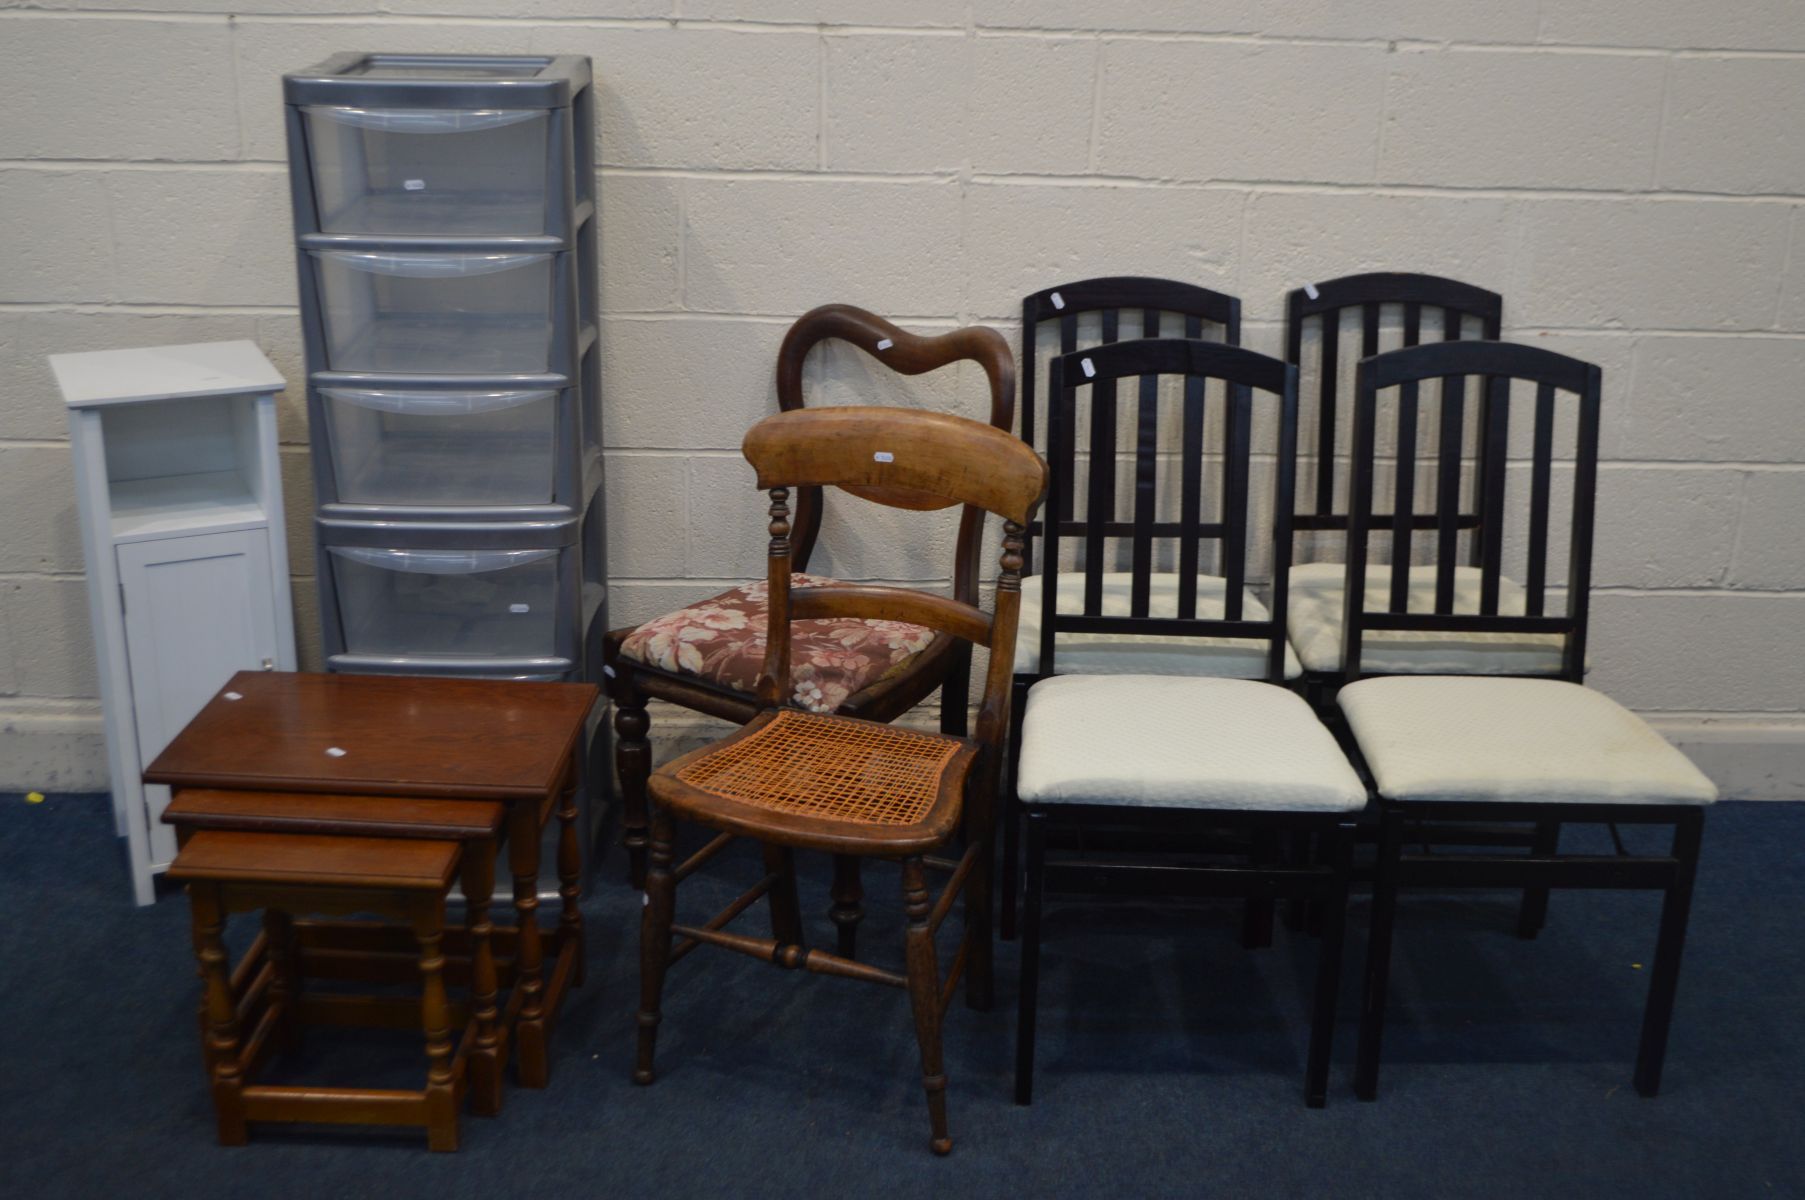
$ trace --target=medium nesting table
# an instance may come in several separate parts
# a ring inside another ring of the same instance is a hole
[[[583,730],[599,692],[594,685],[368,675],[335,675],[249,671],[237,673],[147,768],[145,781],[185,789],[403,797],[500,803],[506,808],[505,832],[517,923],[493,931],[513,944],[513,983],[499,1033],[517,1050],[517,1078],[524,1087],[544,1087],[549,1079],[548,1038],[568,989],[581,983],[583,967],[582,917],[578,908],[583,858],[576,827]],[[555,813],[559,822],[557,866],[562,904],[549,971],[537,918],[541,829]],[[368,931],[350,922],[315,922],[307,932],[316,946],[368,949]]]

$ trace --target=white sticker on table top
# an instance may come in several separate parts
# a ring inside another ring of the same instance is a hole
[[[1096,370],[1091,359],[1087,357],[1081,360],[1081,366],[1084,373],[1087,378],[1093,378],[1096,374]]]
[[[325,754],[330,757],[339,758],[345,757],[348,753],[344,748],[336,747],[329,747],[325,750]]]
[[[885,338],[880,340],[876,344],[876,350],[883,351],[893,347],[893,339]]]
[[[230,701],[235,701],[243,699],[242,694],[235,691],[227,691],[222,694],[224,699]]]
[[[1061,294],[1057,291],[1052,293],[1050,298],[1055,310],[1063,310],[1065,306],[1065,302]]]
[[[405,179],[403,186],[405,190],[411,192],[424,190],[426,185],[424,179]]]
[[[874,461],[882,463],[890,463],[894,462],[894,456],[892,452],[884,451],[876,451],[874,454]]]
[[[1303,289],[1307,297],[1311,300],[1319,299],[1320,293],[1314,284],[1306,283]]]

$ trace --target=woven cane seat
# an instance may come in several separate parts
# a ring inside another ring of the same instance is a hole
[[[749,832],[817,835],[800,839],[838,844],[939,841],[958,821],[964,779],[974,753],[970,743],[960,739],[856,719],[784,709],[760,717],[737,734],[678,760],[653,775],[652,794],[688,817]]]

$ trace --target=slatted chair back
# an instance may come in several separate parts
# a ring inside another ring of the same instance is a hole
[[[1087,345],[1110,345],[1122,339],[1126,312],[1128,338],[1181,337],[1240,345],[1242,305],[1237,297],[1179,281],[1147,276],[1114,276],[1075,281],[1033,293],[1023,299],[1020,349],[1023,440],[1032,446],[1044,432],[1039,423],[1043,410],[1037,400],[1037,370],[1049,323],[1056,323],[1057,345],[1046,357],[1070,354]],[[1045,533],[1037,521],[1029,527],[1024,571],[1033,572],[1035,542]],[[1094,341],[1088,327],[1092,316],[1097,317]]]
[[[747,433],[742,449],[770,496],[769,635],[759,698],[764,707],[778,707],[790,694],[790,621],[834,617],[898,620],[924,626],[990,649],[976,734],[981,744],[996,749],[1006,727],[1018,616],[1023,532],[1046,491],[1047,464],[1023,442],[995,427],[945,414],[881,407],[848,407],[786,412],[761,420]],[[792,587],[795,554],[788,490],[828,487],[835,486],[891,506],[926,511],[960,504],[1002,517],[1004,529],[994,614],[962,599],[886,585],[844,584],[827,587]]]
[[[990,396],[989,424],[1007,433],[1014,426],[1016,365],[1004,337],[987,326],[969,326],[932,337],[912,334],[867,311],[848,304],[828,304],[810,311],[793,323],[780,348],[776,368],[776,389],[780,409],[785,412],[803,409],[803,367],[810,350],[825,340],[845,340],[891,370],[906,376],[923,374],[966,360],[978,365],[986,375]],[[973,505],[964,508],[956,542],[952,594],[968,604],[977,603],[984,512]],[[796,570],[806,571],[822,524],[822,490],[818,487],[801,488],[795,504],[793,545]]]
[[[1286,590],[1291,551],[1297,417],[1296,368],[1276,359],[1233,346],[1183,339],[1144,339],[1107,345],[1054,358],[1049,366],[1052,406],[1048,437],[1051,474],[1042,585],[1039,674],[1054,675],[1057,633],[1199,636],[1263,641],[1267,678],[1276,683],[1284,678]],[[1273,446],[1273,545],[1269,619],[1247,619],[1244,598],[1249,562],[1250,465],[1256,393],[1276,409]],[[1161,452],[1159,413],[1162,377],[1182,380],[1177,520],[1158,520],[1156,508],[1162,473],[1172,470],[1171,455]],[[1117,520],[1117,382],[1138,376],[1131,520]],[[1129,615],[1103,615],[1104,578],[1110,542],[1125,540],[1132,547]],[[1177,611],[1173,617],[1150,616],[1155,541],[1176,541]],[[1082,611],[1060,611],[1056,601],[1061,542],[1069,539],[1082,545],[1084,581]],[[1216,573],[1224,579],[1223,617],[1197,617],[1200,551],[1207,540],[1217,543]],[[1206,401],[1211,380],[1222,383],[1222,446],[1216,480],[1206,480]],[[1088,478],[1082,490],[1076,486],[1078,393],[1089,390]],[[1219,498],[1215,519],[1206,520],[1206,498],[1213,489]]]
[[[1303,488],[1293,526],[1298,532],[1348,530],[1346,493],[1339,487],[1348,477],[1337,472],[1338,454],[1349,424],[1341,395],[1343,369],[1351,359],[1369,358],[1380,353],[1381,329],[1387,306],[1400,311],[1403,347],[1422,345],[1425,312],[1439,321],[1442,341],[1475,338],[1496,341],[1501,337],[1502,296],[1494,292],[1445,277],[1414,273],[1380,272],[1351,275],[1291,290],[1287,297],[1285,358],[1303,374],[1306,329],[1316,328],[1319,354],[1314,379],[1300,385],[1301,403],[1316,419],[1300,431],[1300,458],[1314,465],[1311,485]],[[1358,356],[1349,354],[1342,327],[1352,313],[1359,314]],[[1476,506],[1456,516],[1459,529],[1477,529],[1483,519]],[[1405,391],[1414,398],[1414,387]]]
[[[1361,361],[1357,373],[1343,655],[1347,681],[1360,679],[1364,637],[1371,631],[1445,632],[1463,634],[1547,634],[1562,637],[1561,678],[1580,683],[1584,671],[1597,470],[1601,372],[1597,366],[1534,347],[1498,342],[1463,341],[1404,348]],[[1507,454],[1502,451],[1482,458],[1478,483],[1485,520],[1477,535],[1480,590],[1477,614],[1456,612],[1455,572],[1461,511],[1458,449],[1467,406],[1465,379],[1479,379],[1481,435],[1485,445],[1508,449],[1513,419],[1529,421],[1529,476],[1523,528],[1525,559],[1523,613],[1500,612],[1502,560],[1513,522],[1506,506]],[[1569,517],[1565,613],[1548,613],[1549,561],[1555,542],[1552,498],[1559,404],[1573,408],[1570,454],[1573,480]],[[1380,393],[1396,388],[1395,485],[1391,514],[1374,514]],[[1428,437],[1419,437],[1419,384],[1439,380],[1436,479],[1420,506],[1415,495],[1416,466]],[[1430,530],[1435,576],[1433,607],[1429,612],[1407,612],[1411,560],[1418,530]],[[1371,536],[1387,532],[1391,539],[1389,582],[1383,609],[1368,609],[1364,584]]]

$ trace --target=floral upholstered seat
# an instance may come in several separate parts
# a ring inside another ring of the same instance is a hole
[[[768,643],[767,583],[761,581],[738,587],[639,626],[622,644],[620,655],[659,670],[689,676],[738,692],[754,692]],[[830,618],[798,620],[791,625],[793,703],[808,711],[831,714],[856,693],[904,669],[935,640],[934,630],[908,623],[876,619]],[[792,587],[834,586],[838,580],[798,573],[792,575]]]

